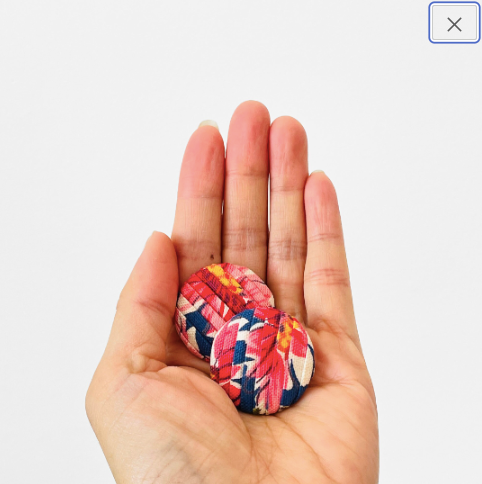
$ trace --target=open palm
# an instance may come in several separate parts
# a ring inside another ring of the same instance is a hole
[[[268,110],[258,102],[245,102],[237,108],[231,120],[226,158],[222,138],[214,126],[202,126],[193,134],[187,146],[181,171],[175,222],[172,238],[156,232],[151,236],[120,297],[109,342],[87,394],[87,412],[117,483],[318,483],[361,484],[378,482],[378,438],[375,396],[360,346],[354,316],[339,212],[335,191],[329,179],[320,171],[308,176],[306,133],[295,119],[283,116],[270,124]],[[276,306],[301,320],[309,332],[315,349],[316,371],[312,381],[299,403],[273,416],[256,416],[238,412],[224,391],[209,378],[209,365],[188,352],[175,332],[172,320],[179,284],[203,266],[225,261],[249,267],[267,282],[274,295]],[[270,222],[268,231],[268,176],[270,196]]]

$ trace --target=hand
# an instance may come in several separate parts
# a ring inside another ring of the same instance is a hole
[[[370,484],[378,482],[378,437],[375,395],[362,353],[355,321],[337,197],[330,181],[322,171],[308,176],[306,133],[300,124],[290,116],[276,119],[271,126],[266,107],[253,101],[241,104],[232,117],[225,163],[223,141],[217,129],[208,125],[198,128],[189,140],[182,165],[172,240],[160,232],[151,235],[120,297],[109,341],[86,397],[87,412],[117,483],[309,483]],[[177,335],[172,322],[179,284],[203,266],[224,261],[249,267],[267,282],[275,297],[276,306],[299,319],[307,327],[315,349],[316,369],[312,382],[299,402],[275,416],[256,416],[238,412],[221,387],[209,379],[209,365],[188,352]],[[268,174],[270,178],[270,229],[268,238]]]

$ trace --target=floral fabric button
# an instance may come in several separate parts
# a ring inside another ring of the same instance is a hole
[[[309,335],[299,322],[288,314],[275,308],[259,308],[247,309],[235,316],[218,331],[213,343],[210,362],[211,378],[223,388],[239,410],[249,413],[266,415],[275,413],[293,404],[302,396],[314,373],[314,350]]]
[[[193,274],[182,286],[178,299],[174,319],[176,328],[183,342],[191,352],[200,358],[209,361],[213,340],[219,329],[223,327],[231,318],[249,308],[274,306],[274,298],[266,284],[252,271],[248,268],[227,263],[209,265]]]

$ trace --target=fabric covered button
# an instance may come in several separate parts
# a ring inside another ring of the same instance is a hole
[[[178,299],[174,318],[176,328],[182,340],[191,352],[204,360],[209,361],[213,339],[220,328],[235,315],[247,309],[262,306],[274,306],[274,298],[266,284],[252,271],[248,268],[227,263],[211,265],[200,270],[191,276],[182,287]]]
[[[312,343],[307,332],[297,320],[286,313],[275,308],[256,308],[246,310],[235,316],[218,331],[213,343],[210,362],[212,379],[221,385],[238,409],[248,413],[268,415],[275,413],[293,404],[302,396],[314,373],[314,352]]]

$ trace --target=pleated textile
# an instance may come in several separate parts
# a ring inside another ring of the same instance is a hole
[[[265,415],[273,414],[293,404],[302,396],[314,373],[314,349],[308,334],[304,328],[297,320],[286,313],[275,308],[258,307],[246,310],[236,315],[220,329],[214,339],[210,360],[211,378],[223,388],[239,410],[249,413]]]
[[[220,328],[234,316],[247,309],[258,307],[274,307],[274,298],[268,287],[254,272],[247,268],[227,263],[209,265],[195,273],[183,284],[178,299],[174,319],[176,328],[182,340],[190,351],[200,358],[209,361],[214,338]]]

